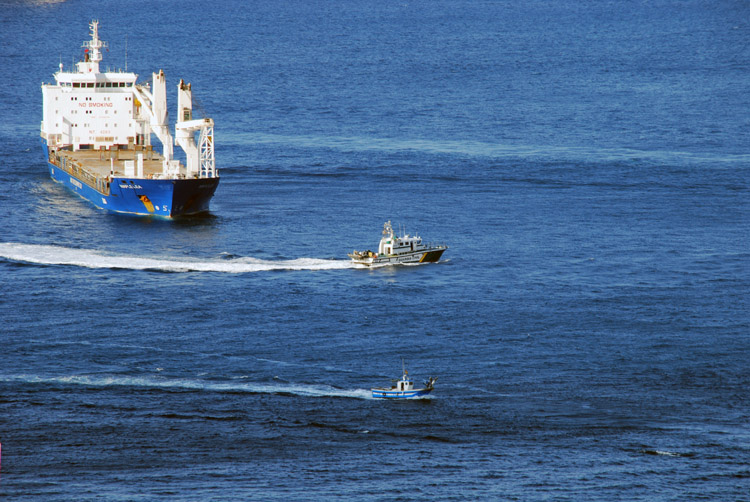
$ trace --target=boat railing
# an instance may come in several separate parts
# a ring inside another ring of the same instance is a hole
[[[436,243],[430,242],[426,244],[426,247],[432,249],[447,249],[447,244],[445,243]]]

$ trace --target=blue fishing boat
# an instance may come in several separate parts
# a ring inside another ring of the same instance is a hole
[[[431,377],[426,380],[423,388],[415,389],[413,380],[409,376],[402,358],[402,377],[398,380],[394,380],[394,384],[390,388],[382,387],[371,388],[373,398],[395,398],[399,399],[423,397],[431,393],[434,387],[434,383],[437,381],[437,377]]]

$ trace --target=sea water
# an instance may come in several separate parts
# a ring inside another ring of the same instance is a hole
[[[0,215],[0,443],[0,495],[9,500],[674,500],[747,500],[750,489],[750,136],[750,7],[743,1],[572,2],[436,1],[126,2],[3,2],[0,12]],[[143,82],[161,68],[167,75],[172,117],[180,77],[191,83],[201,109],[216,121],[216,159],[222,178],[208,216],[171,221],[106,214],[50,180],[39,144],[42,82],[81,57],[90,19],[100,20],[100,37],[110,43],[101,66],[138,72]],[[384,221],[450,247],[437,264],[369,269],[350,264],[346,252],[376,247]],[[371,399],[369,389],[399,377],[402,357],[418,385],[429,376],[440,377],[429,399],[393,402]]]

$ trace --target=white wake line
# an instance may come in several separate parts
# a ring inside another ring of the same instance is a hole
[[[128,255],[110,255],[95,250],[70,248],[60,246],[13,243],[0,243],[0,258],[19,262],[46,265],[66,265],[93,268],[166,271],[171,272],[207,272],[240,273],[280,270],[330,270],[356,268],[356,265],[348,260],[331,260],[311,258],[303,258],[276,261],[251,258],[236,258],[228,260],[182,260],[143,257]]]
[[[364,399],[371,399],[371,392],[366,389],[341,389],[325,385],[291,384],[272,384],[248,382],[236,383],[223,383],[184,379],[174,379],[142,377],[76,375],[53,377],[44,377],[33,375],[10,375],[0,377],[0,381],[37,384],[76,385],[95,387],[136,387],[153,389],[251,393],[286,394],[315,397],[342,397]]]

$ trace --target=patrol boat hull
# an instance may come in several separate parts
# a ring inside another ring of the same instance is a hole
[[[359,257],[350,255],[354,263],[369,266],[377,265],[400,264],[437,263],[445,250],[445,248],[436,248],[414,252],[404,253],[397,255],[379,255],[376,257]]]

